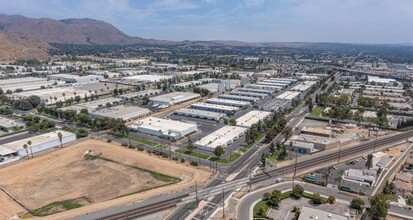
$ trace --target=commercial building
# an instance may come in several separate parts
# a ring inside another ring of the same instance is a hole
[[[292,148],[300,154],[311,154],[314,150],[314,144],[312,143],[303,142],[299,141],[291,141],[292,143]]]
[[[349,220],[349,217],[342,215],[334,213],[320,209],[308,206],[303,206],[300,211],[300,214],[298,220]]]
[[[301,93],[300,92],[292,91],[287,91],[277,96],[276,99],[285,100],[292,100],[298,98]]]
[[[305,81],[297,85],[290,89],[292,91],[306,92],[307,91],[318,82],[315,81]]]
[[[261,99],[254,97],[241,96],[235,95],[220,95],[219,98],[224,99],[240,101],[244,101],[248,102],[253,103]]]
[[[233,91],[229,93],[232,95],[244,96],[251,97],[255,97],[261,99],[267,96],[267,94],[263,93],[247,92],[237,91]]]
[[[256,84],[260,85],[271,86],[277,86],[283,88],[287,87],[288,85],[284,83],[268,82],[257,82]]]
[[[2,130],[6,132],[10,132],[15,130],[15,128],[16,128],[20,129],[25,127],[25,124],[14,119],[11,119],[6,117],[0,116],[0,130]]]
[[[174,114],[190,117],[204,119],[219,121],[222,118],[226,117],[226,114],[224,113],[214,112],[196,109],[184,108],[174,111]]]
[[[5,93],[8,91],[15,92],[19,90],[25,91],[41,89],[47,88],[51,88],[54,85],[60,85],[65,83],[63,82],[58,82],[54,80],[48,80],[45,78],[27,77],[23,77],[25,78],[16,78],[6,79],[0,80],[0,87]]]
[[[193,81],[191,81],[183,82],[175,84],[172,85],[173,88],[177,88],[184,89],[191,88],[202,84],[202,82],[197,80]]]
[[[240,101],[224,99],[216,98],[211,98],[204,101],[207,103],[230,106],[242,108],[250,105],[250,102]]]
[[[158,118],[154,117],[150,117],[140,120],[129,127],[130,130],[156,136],[167,139],[174,140],[181,138],[187,135],[197,131],[197,124],[193,123],[187,123],[174,120]]]
[[[111,98],[100,99],[92,101],[81,103],[74,105],[62,108],[62,110],[65,110],[70,109],[79,111],[82,109],[87,109],[89,112],[90,113],[93,111],[101,108],[110,107],[114,105],[119,105],[117,104],[123,103],[123,99],[115,97],[109,97]]]
[[[279,80],[270,79],[266,79],[261,82],[276,83],[286,85],[287,85],[287,86],[292,84],[295,82],[291,81]]]
[[[126,121],[132,120],[143,117],[149,114],[150,110],[143,108],[142,108],[135,106],[130,106],[118,105],[112,107],[96,109],[97,110],[88,111],[92,118],[93,117],[101,117],[119,119]]]
[[[262,121],[269,117],[272,113],[270,112],[255,110],[253,110],[249,112],[242,116],[237,119],[236,120],[237,124],[235,125],[242,127],[249,128],[254,124],[260,121]]]
[[[132,82],[137,82],[150,83],[159,82],[159,81],[168,79],[173,78],[173,76],[167,75],[149,75],[143,74],[145,75],[138,75],[125,77],[122,79],[123,81]]]
[[[62,145],[76,140],[76,134],[61,130],[56,131],[20,140],[0,145],[0,156],[6,157],[11,156],[26,156],[26,151],[22,146],[31,140],[32,144],[27,150],[31,153],[31,152],[35,153],[49,149],[55,147],[59,147],[61,143],[58,136],[59,131],[62,135]]]
[[[239,110],[239,108],[237,107],[232,106],[222,105],[207,103],[196,103],[191,105],[191,106],[193,109],[197,109],[209,111],[225,113],[232,113]]]
[[[283,82],[287,82],[291,84],[297,82],[297,79],[289,78],[270,78],[267,80],[278,81]]]
[[[305,126],[301,129],[301,133],[303,134],[307,134],[317,136],[323,137],[332,138],[333,134],[332,130],[328,130],[321,127],[313,127]]]
[[[141,98],[145,96],[152,96],[160,94],[162,91],[163,90],[153,89],[147,89],[149,90],[144,90],[136,92],[125,94],[119,95],[118,97],[123,99],[124,100],[128,100],[132,98],[134,99]]]
[[[226,85],[225,83],[207,83],[209,84],[204,84],[197,86],[197,87],[208,90],[210,93],[225,92],[227,90]]]
[[[63,81],[67,83],[77,83],[81,84],[88,83],[96,82],[104,80],[104,76],[102,75],[91,75],[81,76],[70,74],[52,74],[54,75],[49,75],[48,78],[50,80],[56,80]]]
[[[375,181],[376,180],[377,170],[371,169],[370,170],[366,169],[361,170],[357,169],[349,169],[344,172],[344,179],[345,179],[358,182],[361,184],[368,186],[371,186]]]
[[[214,151],[216,147],[220,146],[224,148],[228,147],[231,144],[243,136],[247,130],[247,128],[240,127],[236,126],[228,126],[228,125],[223,127],[195,142],[195,146],[199,149],[200,149],[213,152]]]
[[[250,88],[239,88],[238,91],[245,92],[261,93],[269,95],[275,92],[271,90],[256,89]]]
[[[262,111],[276,112],[282,109],[289,107],[290,103],[290,102],[286,100],[272,99],[262,103],[259,107],[259,109],[264,110]]]
[[[41,101],[47,105],[56,104],[54,103],[60,102],[64,102],[69,99],[73,99],[77,96],[81,97],[79,98],[84,98],[86,94],[86,96],[90,96],[90,94],[94,94],[94,92],[89,93],[89,91],[79,89],[72,87],[55,87],[57,88],[45,89],[37,90],[35,94],[31,91],[29,91],[11,94],[16,98],[20,97],[23,98],[27,98],[31,96],[32,95],[36,95],[40,97]]]
[[[279,86],[264,85],[258,84],[250,84],[245,86],[248,88],[250,88],[264,90],[275,91],[279,91],[283,89],[283,87]]]
[[[173,92],[171,93],[166,94],[158,96],[157,96],[150,98],[154,107],[164,107],[171,106],[185,102],[190,100],[195,99],[200,97],[200,95],[198,94],[187,92]]]
[[[368,84],[375,85],[380,85],[389,86],[393,85],[396,81],[395,79],[389,78],[382,78],[375,76],[368,76],[367,78]]]

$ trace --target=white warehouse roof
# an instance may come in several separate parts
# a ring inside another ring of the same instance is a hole
[[[228,126],[228,125],[223,127],[195,142],[196,147],[204,150],[213,151],[216,147],[220,146],[224,148],[228,146],[236,140],[240,138],[247,130],[247,128],[240,127],[236,126]]]
[[[261,120],[261,121],[271,115],[271,113],[270,112],[255,110],[253,110],[240,117],[237,120],[236,118],[237,126],[239,126],[249,128],[254,124]]]

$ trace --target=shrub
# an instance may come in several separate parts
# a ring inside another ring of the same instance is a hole
[[[302,196],[304,192],[304,191],[303,187],[299,185],[295,185],[293,188],[293,192],[292,196],[296,199],[300,199]]]
[[[152,151],[148,149],[147,152],[148,154],[152,154]]]
[[[112,141],[109,137],[107,140],[107,143],[111,143]]]
[[[162,157],[167,158],[169,157],[166,153],[162,153]]]
[[[194,161],[191,161],[190,165],[191,164],[193,166],[198,166],[198,162]]]
[[[181,163],[185,163],[185,159],[183,157],[180,161]]]
[[[336,200],[334,196],[329,196],[327,200],[328,200],[328,203],[333,204],[334,204]]]
[[[317,193],[314,193],[313,196],[312,200],[313,204],[323,204],[327,201],[324,200],[326,199],[324,198]]]
[[[121,143],[121,146],[126,147],[128,146],[128,144],[124,142],[125,143]]]
[[[176,157],[172,157],[172,160],[177,161],[178,161],[178,158]]]
[[[140,151],[144,151],[144,149],[145,148],[141,147],[136,148]]]

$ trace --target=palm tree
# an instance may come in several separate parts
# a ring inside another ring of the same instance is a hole
[[[66,101],[66,97],[65,99],[66,94],[64,93],[62,93],[62,96],[64,97],[65,103]]]
[[[32,145],[31,147],[32,143],[30,140],[26,143],[28,144],[30,148],[31,156],[33,159]]]
[[[61,148],[63,148],[62,142],[62,138],[63,136],[61,132],[57,132],[59,133],[57,134],[60,142]]]
[[[52,105],[53,97],[49,97],[50,98],[50,102]]]
[[[26,144],[24,144],[23,147],[26,151],[27,159],[29,159],[28,150],[27,151],[28,145]]]
[[[57,103],[57,97],[54,97],[55,103]]]

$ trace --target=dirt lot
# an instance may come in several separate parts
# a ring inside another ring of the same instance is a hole
[[[195,184],[195,182],[204,183],[210,178],[210,174],[206,171],[149,155],[147,153],[125,148],[118,145],[96,140],[87,140],[69,147],[4,168],[0,170],[0,185],[4,190],[29,209],[35,209],[56,201],[80,198],[86,198],[88,204],[83,207],[48,216],[53,219],[64,219],[116,205],[125,204],[147,198],[152,196],[185,189]],[[27,212],[3,192],[0,193],[0,219],[4,219],[17,213],[21,214]],[[180,178],[181,182],[165,187],[149,190],[147,189],[168,184],[168,183],[154,177],[148,172],[136,169],[129,166],[145,169]],[[83,155],[87,150],[102,153],[102,157],[123,163],[121,164],[98,159],[94,160],[85,160]],[[142,190],[146,191],[115,199],[113,198]]]

